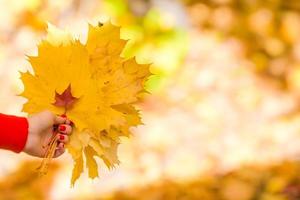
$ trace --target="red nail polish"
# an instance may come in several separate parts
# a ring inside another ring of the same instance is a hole
[[[62,140],[64,140],[65,136],[64,138],[64,135],[60,135],[59,139]]]
[[[61,125],[60,127],[59,125],[59,131],[65,131],[66,129],[66,127]]]
[[[62,114],[61,117],[66,118],[67,117],[66,114]]]

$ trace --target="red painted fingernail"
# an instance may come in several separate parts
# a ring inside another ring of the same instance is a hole
[[[66,129],[66,127],[61,125],[60,127],[59,125],[59,131],[65,131]]]
[[[66,118],[67,117],[66,114],[62,114],[61,117]]]
[[[64,140],[65,136],[64,138],[64,135],[60,135],[59,139],[62,140]]]

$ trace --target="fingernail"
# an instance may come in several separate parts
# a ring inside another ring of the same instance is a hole
[[[66,118],[67,117],[66,114],[62,114],[61,117]]]
[[[59,125],[59,131],[65,131],[66,129],[66,127],[61,125],[60,127]]]
[[[64,140],[65,136],[64,138],[64,135],[60,135],[59,139],[62,140]]]

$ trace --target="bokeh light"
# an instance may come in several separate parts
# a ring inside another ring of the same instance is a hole
[[[130,41],[122,55],[126,57],[136,56],[138,62],[151,62],[153,75],[147,83],[147,88],[150,92],[138,106],[141,111],[144,125],[133,129],[134,134],[130,139],[124,138],[119,150],[120,166],[111,171],[101,167],[100,178],[91,181],[85,176],[71,189],[69,181],[71,175],[72,163],[70,156],[65,154],[53,163],[53,168],[47,176],[40,178],[34,174],[34,165],[38,166],[40,160],[24,154],[15,154],[1,149],[0,184],[0,199],[122,199],[161,200],[165,199],[242,200],[260,199],[265,200],[300,199],[300,165],[299,161],[300,147],[300,0],[269,0],[265,1],[253,0],[84,0],[23,0],[0,0],[0,113],[26,116],[21,110],[23,104],[26,100],[16,95],[24,89],[18,75],[20,71],[31,70],[26,55],[35,55],[36,46],[45,35],[48,22],[73,33],[81,40],[85,40],[88,23],[96,24],[107,19],[122,27],[121,37]]]

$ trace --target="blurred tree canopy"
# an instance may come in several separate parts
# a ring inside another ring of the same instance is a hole
[[[192,22],[195,26],[203,30],[210,30],[217,31],[220,35],[220,39],[228,39],[233,38],[238,40],[243,46],[243,52],[246,57],[253,62],[253,70],[267,79],[269,78],[279,84],[283,89],[287,89],[298,94],[300,83],[299,84],[300,60],[300,1],[296,0],[283,1],[281,0],[267,0],[265,1],[253,0],[184,0],[188,7]]]
[[[53,163],[50,167],[49,174],[43,177],[39,177],[38,172],[36,169],[40,162],[38,161],[24,161],[15,171],[0,179],[0,199],[10,200],[23,199],[27,200],[44,199],[48,199],[52,184],[55,179],[55,175],[60,166],[56,163]]]
[[[103,179],[104,185],[118,185],[122,177],[139,178],[140,185],[129,186],[122,190],[112,193],[108,199],[174,199],[267,200],[300,199],[299,161],[290,161],[274,164],[274,157],[279,160],[298,157],[299,138],[300,60],[300,0],[294,0],[144,0],[110,0],[94,1],[72,0],[62,1],[26,0],[13,2],[10,20],[7,16],[0,26],[1,32],[0,39],[2,43],[0,60],[3,68],[20,65],[12,62],[23,57],[25,49],[30,45],[34,46],[31,41],[42,36],[45,31],[47,21],[60,26],[69,24],[82,29],[81,18],[98,21],[104,15],[122,27],[122,38],[131,40],[123,53],[125,57],[137,56],[138,62],[151,62],[154,75],[147,84],[152,94],[141,107],[144,112],[147,126],[139,129],[131,144],[126,146],[128,153],[121,152],[128,163],[129,170],[125,172],[118,169],[119,177],[110,182]],[[0,184],[1,194],[0,199],[47,199],[53,178],[53,174],[44,179],[40,179],[24,167],[35,167],[39,164],[26,163],[17,172],[4,177]],[[202,175],[190,180],[178,180],[167,177],[178,173],[189,174],[186,169],[200,170]],[[0,97],[7,100],[0,103],[3,109],[13,102],[2,89]],[[161,178],[155,182],[142,186],[148,174]],[[180,5],[180,9],[169,14],[166,7]],[[0,84],[5,85],[7,75],[3,73],[0,80]],[[244,162],[254,163],[244,167],[235,167]],[[220,168],[229,165],[230,171],[221,172]],[[186,15],[187,20],[183,25],[178,21]],[[270,166],[256,166],[262,160]],[[78,189],[79,194],[87,189],[82,184],[82,190]],[[165,7],[160,7],[156,3],[167,3]],[[285,117],[290,113],[296,114],[291,117]],[[94,198],[103,199],[102,194]]]
[[[192,200],[196,199],[211,200],[288,200],[296,200],[300,198],[300,177],[299,179],[300,167],[299,162],[292,162],[286,161],[284,162],[267,167],[253,166],[245,166],[225,174],[205,175],[197,179],[184,182],[178,182],[170,180],[162,180],[157,183],[139,188],[134,188],[130,190],[122,190],[113,194],[109,197],[105,199],[109,200],[151,200],[153,199],[158,200],[169,199]]]
[[[126,57],[136,56],[138,61],[145,63],[152,63],[152,71],[155,75],[148,81],[147,88],[153,92],[162,87],[166,77],[174,73],[182,64],[188,49],[186,31],[175,22],[170,21],[165,13],[152,5],[151,6],[151,1],[113,0],[104,0],[103,5],[104,12],[107,13],[110,18],[122,26],[122,37],[125,39],[130,40],[123,54]]]

